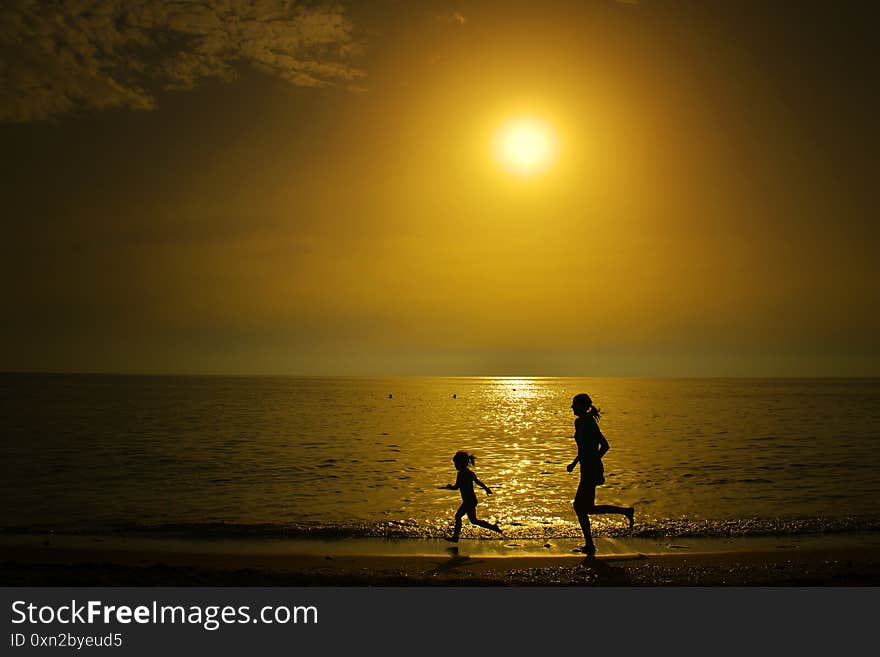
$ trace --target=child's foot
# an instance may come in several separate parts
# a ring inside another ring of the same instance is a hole
[[[503,532],[497,523],[493,524],[490,528],[494,531],[500,534],[503,534]]]
[[[629,529],[632,529],[634,525],[634,508],[630,507],[625,514],[628,520],[629,524]]]

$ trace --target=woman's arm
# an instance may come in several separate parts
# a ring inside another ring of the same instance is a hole
[[[579,455],[575,457],[575,458],[566,468],[569,473],[573,471],[574,467],[576,466],[580,459]]]
[[[599,433],[598,436],[599,447],[598,454],[600,460],[604,455],[610,448],[609,444],[605,438],[603,434]]]

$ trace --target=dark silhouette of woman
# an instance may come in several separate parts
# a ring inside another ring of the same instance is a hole
[[[578,454],[567,467],[567,472],[571,472],[580,461],[580,481],[573,504],[584,535],[585,545],[579,550],[590,556],[594,556],[596,551],[591,534],[589,514],[618,514],[627,517],[631,529],[634,523],[634,508],[595,504],[595,488],[605,482],[602,458],[609,449],[609,445],[598,426],[600,410],[593,405],[590,396],[582,392],[573,398],[571,408],[576,416],[574,438],[577,444]]]

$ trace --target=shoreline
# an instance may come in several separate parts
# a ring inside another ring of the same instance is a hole
[[[509,551],[501,555],[488,549],[501,541],[463,541],[457,546],[409,539],[422,553],[390,550],[341,549],[345,541],[315,541],[296,551],[288,541],[263,542],[263,550],[241,550],[242,546],[221,541],[185,542],[172,549],[156,550],[138,539],[96,540],[85,537],[4,537],[0,544],[0,586],[495,586],[567,586],[596,585],[629,586],[880,586],[880,536],[814,537],[793,544],[773,536],[778,548],[755,538],[729,543],[729,549],[698,549],[684,546],[678,551],[639,551],[621,541],[617,552],[600,552],[595,560],[566,551]]]

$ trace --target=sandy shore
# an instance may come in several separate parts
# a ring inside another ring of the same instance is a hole
[[[458,547],[436,555],[242,554],[212,551],[161,552],[98,546],[93,547],[0,545],[0,584],[7,586],[57,585],[62,586],[310,586],[492,585],[735,586],[880,586],[880,550],[873,541],[862,547],[807,547],[796,550],[715,552],[679,554],[617,554],[590,559],[579,556],[505,556],[467,555]]]

